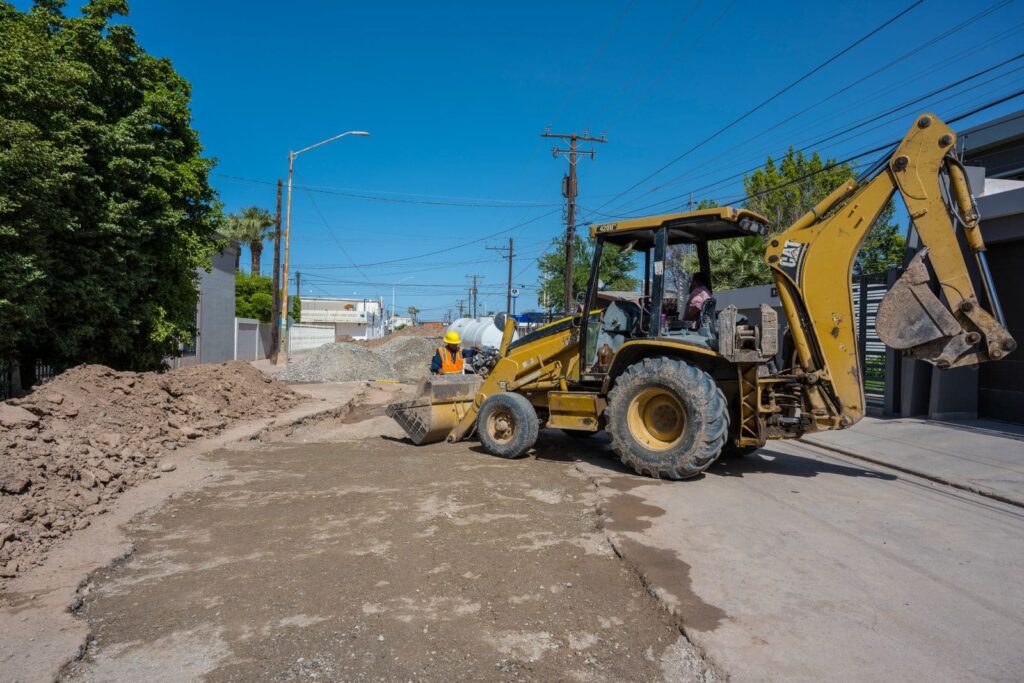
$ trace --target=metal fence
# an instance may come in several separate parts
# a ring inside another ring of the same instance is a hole
[[[16,396],[32,388],[32,386],[23,386],[21,380],[19,366],[12,361],[6,361],[0,360],[0,400],[5,400]],[[35,367],[35,385],[54,376],[57,372],[54,367],[38,362]]]
[[[886,369],[887,350],[883,342],[878,338],[875,328],[875,321],[878,305],[890,287],[891,275],[884,274],[866,275],[855,278],[852,284],[852,292],[858,343],[861,365],[863,369],[865,397],[869,407],[882,408],[885,400],[887,376]]]

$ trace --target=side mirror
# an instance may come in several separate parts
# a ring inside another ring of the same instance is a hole
[[[493,322],[495,326],[499,331],[504,332],[505,327],[507,319],[507,313],[502,312],[496,314],[493,319]]]

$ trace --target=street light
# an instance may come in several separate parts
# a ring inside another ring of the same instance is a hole
[[[285,237],[285,247],[282,280],[282,306],[278,322],[280,345],[278,359],[278,364],[287,364],[287,330],[286,321],[288,313],[288,282],[290,243],[290,226],[294,161],[297,156],[301,154],[349,135],[358,136],[370,136],[369,132],[363,131],[347,131],[347,132],[334,136],[297,151],[290,151],[288,157],[289,161],[287,195]]]
[[[415,278],[414,276],[410,276],[397,283],[393,283],[392,288],[393,289],[392,296],[392,310],[391,308],[392,316],[392,321],[396,315],[395,302],[395,294],[397,285],[408,281]]]

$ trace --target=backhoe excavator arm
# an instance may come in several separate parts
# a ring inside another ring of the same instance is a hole
[[[864,238],[896,191],[900,192],[924,246],[879,306],[875,330],[886,345],[943,368],[971,365],[1004,357],[1017,346],[1005,328],[995,289],[985,261],[985,247],[976,210],[963,169],[955,153],[956,134],[933,114],[921,115],[895,151],[865,182],[848,181],[769,243],[765,256],[773,274],[788,320],[798,361],[791,374],[805,386],[806,407],[813,414],[813,429],[833,429],[852,425],[864,416],[865,402],[850,283],[855,259]],[[961,224],[964,241],[977,260],[985,293],[984,306],[977,297],[955,224]],[[948,307],[933,294],[924,258],[928,258]],[[947,204],[946,178],[952,197]]]

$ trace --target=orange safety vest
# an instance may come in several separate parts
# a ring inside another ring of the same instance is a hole
[[[437,351],[441,360],[441,374],[464,374],[464,360],[460,349],[453,354],[444,346],[440,346]]]

